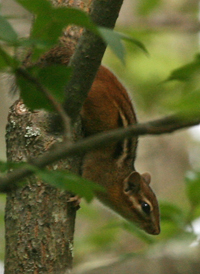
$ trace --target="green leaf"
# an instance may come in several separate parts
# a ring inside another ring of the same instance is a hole
[[[188,84],[188,88],[187,90],[187,85],[185,89],[186,90],[170,93],[168,99],[167,97],[163,103],[164,107],[165,105],[169,110],[174,112],[178,112],[179,116],[180,119],[187,120],[191,119],[198,118],[200,114],[200,103],[199,105],[200,99],[200,89],[194,90],[192,90],[192,86]]]
[[[22,97],[25,104],[31,109],[45,109],[49,111],[55,110],[45,95],[38,87],[36,83],[40,84],[44,88],[52,95],[54,99],[61,103],[64,101],[65,91],[65,87],[69,79],[71,73],[71,69],[64,65],[53,65],[41,68],[37,67],[28,68],[26,71],[36,79],[35,83],[33,83],[28,79],[22,75],[18,73],[16,75],[17,84],[19,85],[21,97]]]
[[[175,69],[167,79],[166,81],[176,80],[183,81],[187,81],[193,79],[191,78],[198,74],[199,76],[200,70],[200,54],[197,54],[195,57],[194,61],[183,66],[177,69]]]
[[[65,28],[69,25],[77,25],[81,27],[84,27],[97,34],[98,32],[96,27],[90,18],[88,14],[87,14],[81,10],[75,8],[57,7],[52,6],[49,1],[43,0],[34,0],[36,1],[28,0],[17,0],[17,2],[21,4],[32,13],[37,14],[33,24],[31,32],[30,40],[40,41],[40,43],[35,43],[35,47],[32,51],[32,60],[36,60],[40,56],[46,51],[54,45],[57,44],[59,38],[62,34],[64,28]],[[41,47],[42,43],[46,47]]]
[[[52,43],[39,39],[35,39],[30,37],[28,38],[23,38],[18,41],[18,46],[26,47],[31,48],[29,47],[41,49],[46,51],[46,49],[47,51],[50,47],[51,49]]]
[[[31,74],[38,79],[38,80],[44,87],[48,89],[48,90],[54,97],[60,103],[64,102],[65,94],[65,88],[70,77],[71,73],[71,68],[70,68],[65,65],[55,65],[57,64],[42,68],[36,67],[35,67],[31,69]]]
[[[199,105],[200,99],[200,89],[198,90],[188,91],[188,93],[186,94],[182,94],[180,98],[177,100],[172,101],[171,104],[171,108],[175,110],[176,112],[178,109],[179,113],[181,111],[183,119],[184,118],[188,118],[194,116],[196,116],[200,114],[200,103]]]
[[[119,33],[113,31],[113,30],[106,28],[100,27],[98,29],[101,35],[104,40],[109,46],[114,53],[119,59],[122,63],[125,63],[125,50],[121,40],[121,35],[120,37]]]
[[[73,192],[73,193],[85,198],[87,202],[89,202],[93,199],[94,195],[94,192],[98,190],[102,191],[102,187],[75,174],[65,171],[59,171],[39,170],[40,169],[36,170],[36,175],[41,178],[41,179],[47,183],[51,184],[52,186]]]
[[[51,111],[53,110],[51,105],[44,94],[37,90],[36,86],[27,79],[22,76],[17,74],[16,77],[16,81],[18,86],[20,90],[21,97],[22,97],[24,102],[26,106],[33,110],[36,109],[46,109]]]
[[[146,54],[149,54],[146,48],[142,42],[136,39],[126,35],[122,33],[117,33],[119,34],[121,39],[132,43],[138,47],[140,49]]]
[[[8,163],[6,162],[0,161],[0,172],[6,172],[9,168],[8,167]]]
[[[185,118],[196,115],[199,115],[199,110],[200,110],[199,106],[200,96],[199,82],[200,66],[200,54],[197,54],[192,62],[189,63],[173,71],[172,72],[170,76],[164,82],[175,80],[177,80],[185,83],[183,85],[184,89],[180,89],[173,95],[170,96],[174,99],[170,101],[170,106],[171,110],[180,111],[184,114],[185,113],[186,114],[182,116]]]
[[[17,2],[21,5],[27,10],[32,13],[33,13],[37,15],[45,12],[45,10],[47,14],[50,10],[51,10],[52,6],[50,2],[51,1],[41,0],[33,0],[35,1],[29,0],[14,0]]]
[[[159,203],[160,208],[161,216],[162,221],[169,221],[175,224],[179,227],[183,226],[184,224],[184,220],[185,216],[183,211],[182,210],[182,209],[177,206],[173,204],[168,202],[163,202],[163,201]]]
[[[8,55],[0,46],[0,70],[7,68],[9,65],[7,61]]]
[[[44,40],[49,41],[53,43],[56,43],[58,38],[62,33],[63,29],[67,26],[72,24],[82,26],[80,27],[85,27],[93,31],[97,30],[96,29],[94,25],[87,15],[84,12],[77,9],[69,8],[56,8],[58,9],[53,9],[48,13],[46,13],[38,15],[34,23],[32,30],[32,37],[37,38],[41,38]]]
[[[177,223],[173,222],[170,220],[163,219],[161,223],[161,233],[159,237],[160,240],[164,240],[166,241],[167,239],[172,240],[173,238],[177,240],[191,241],[187,244],[189,245],[194,239],[194,234],[191,232],[186,231],[186,226],[184,226],[180,227]]]
[[[61,36],[63,28],[65,27],[65,23],[64,25],[62,21],[61,23],[54,18],[53,18],[52,14],[49,14],[47,18],[47,15],[41,15],[37,16],[33,25],[31,34],[31,38],[36,39],[50,43],[52,47],[52,45],[58,42],[58,38]]]
[[[144,45],[138,40],[124,34],[116,32],[112,30],[107,28],[99,27],[98,29],[101,35],[104,40],[108,45],[114,53],[119,59],[122,63],[125,63],[125,51],[124,47],[122,43],[122,40],[125,40],[132,43],[141,49],[143,52],[148,53],[148,52]]]
[[[16,43],[17,39],[18,39],[18,35],[17,34],[10,24],[4,17],[0,15],[0,40],[2,40],[6,42],[12,43]]]
[[[192,205],[196,207],[200,205],[200,172],[193,172],[191,171],[187,173],[186,178],[186,190],[187,196],[191,204]]]
[[[53,9],[53,16],[54,20],[59,22],[60,25],[62,23],[66,28],[66,25],[72,25],[72,24],[84,27],[97,34],[98,32],[97,28],[93,22],[88,14],[81,10],[76,8],[71,8],[59,7],[61,8],[57,8]]]
[[[6,162],[0,161],[0,172],[4,173],[10,170],[22,168],[26,168],[31,169],[32,167],[32,166],[25,162]]]
[[[42,38],[37,39],[35,38],[30,37],[26,39],[20,39],[18,42],[18,46],[24,47],[29,49],[32,48],[31,57],[33,61],[38,60],[38,59],[41,55],[45,53],[54,46],[54,45],[55,44],[50,41],[43,40]]]
[[[45,0],[34,0],[36,1],[28,0],[18,0],[16,1],[31,12],[37,15],[37,16],[32,27],[31,37],[37,39],[41,39],[52,43],[56,43],[64,28],[72,24],[87,28],[92,31],[97,33],[97,29],[92,21],[88,15],[84,12],[80,10],[75,8],[57,7],[52,6],[49,1]]]
[[[88,14],[81,10],[76,8],[59,7],[55,7],[49,2],[51,1],[43,0],[15,0],[20,4],[21,4],[24,8],[37,15],[40,19],[36,25],[38,25],[38,27],[37,31],[42,32],[45,25],[46,23],[46,30],[48,29],[50,31],[51,35],[54,35],[54,31],[58,32],[57,31],[58,26],[59,24],[59,29],[61,30],[68,25],[75,24],[73,25],[78,25],[89,29],[94,32],[97,33],[97,29],[96,27],[90,18]],[[33,27],[34,29],[35,27],[35,22]]]
[[[171,238],[175,236],[175,237],[180,236],[185,234],[186,212],[185,212],[179,207],[173,204],[168,202],[160,201],[159,203],[161,215],[161,233],[160,238],[165,239]]]
[[[0,47],[0,70],[3,70],[9,67],[15,68],[15,66],[16,68],[18,64],[17,60],[16,60],[12,57],[5,51]]]
[[[53,45],[57,44],[59,38],[62,34],[64,28],[65,28],[69,25],[77,25],[81,27],[84,27],[92,31],[98,35],[98,32],[96,27],[90,18],[88,14],[79,9],[74,8],[60,7],[54,7],[49,1],[45,0],[34,0],[36,1],[28,0],[15,0],[19,3],[25,8],[36,15],[36,17],[32,26],[30,40],[35,41],[39,41],[32,44],[36,47],[33,48],[31,57],[33,61],[34,60],[38,59],[41,55],[49,49],[53,47]]]

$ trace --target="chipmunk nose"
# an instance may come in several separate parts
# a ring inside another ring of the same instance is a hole
[[[152,226],[147,226],[144,228],[142,229],[144,229],[146,233],[153,235],[157,235],[160,234],[160,226],[156,226],[150,225]]]
[[[153,229],[151,234],[154,235],[156,235],[160,234],[160,227],[155,228],[154,231]]]

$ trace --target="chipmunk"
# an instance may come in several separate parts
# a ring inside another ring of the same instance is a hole
[[[105,192],[100,192],[96,193],[97,198],[104,204],[123,217],[127,220],[137,225],[146,232],[150,234],[156,235],[160,233],[159,218],[159,208],[156,196],[149,185],[151,180],[150,173],[139,174],[134,167],[134,163],[136,155],[137,141],[138,138],[134,136],[133,138],[124,139],[123,141],[116,142],[106,145],[100,149],[96,149],[86,154],[83,159],[82,168],[82,176],[97,183],[105,188]],[[104,66],[100,66],[95,79],[81,110],[81,118],[85,137],[110,130],[131,125],[137,123],[136,117],[132,103],[126,90],[113,73]],[[74,50],[70,43],[66,46],[59,46],[54,48],[42,56],[36,65],[42,66],[46,66],[54,64],[62,64],[67,65]],[[24,62],[24,66],[27,67],[32,65],[29,61],[29,54]]]
[[[160,233],[159,216],[159,208],[156,196],[149,185],[152,178],[149,173],[140,174],[135,170],[134,166],[137,144],[137,137],[126,139],[106,145],[102,148],[94,150],[86,154],[83,160],[82,172],[82,176],[95,182],[104,187],[106,191],[96,193],[97,198],[104,204],[127,220],[137,225],[146,232],[150,234],[156,235]],[[104,132],[121,127],[126,127],[137,122],[132,103],[126,90],[111,71],[104,66],[100,66],[90,91],[86,100],[83,105],[81,113],[82,120],[85,137],[101,132]]]

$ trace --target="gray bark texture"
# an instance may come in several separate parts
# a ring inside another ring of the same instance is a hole
[[[5,268],[5,273],[49,273],[56,274],[69,273],[72,266],[73,252],[73,239],[76,211],[76,206],[72,203],[66,203],[70,197],[70,193],[52,187],[33,176],[26,179],[27,185],[12,191],[7,196],[5,221],[6,229],[6,245]],[[60,141],[61,135],[54,136],[49,130],[47,115],[43,111],[33,112],[28,111],[21,101],[18,101],[11,107],[8,119],[6,142],[7,140],[7,153],[8,161],[16,162],[25,161],[30,157],[36,157],[42,154],[56,142]],[[69,159],[57,163],[48,168],[52,169],[71,169],[72,161]]]

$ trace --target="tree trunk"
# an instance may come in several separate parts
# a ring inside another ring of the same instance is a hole
[[[72,266],[73,252],[73,239],[76,211],[76,207],[71,203],[67,203],[70,193],[54,188],[44,183],[33,176],[26,179],[27,183],[24,187],[11,192],[7,197],[5,220],[6,234],[5,273],[49,273],[56,274],[69,273]],[[18,101],[11,107],[8,121],[6,138],[7,142],[7,154],[8,160],[13,162],[26,161],[30,157],[36,157],[44,152],[62,136],[55,137],[49,130],[47,115],[42,111],[32,113],[27,110],[21,101]],[[56,169],[64,169],[69,168],[72,164],[71,159],[54,164],[51,168]]]
[[[33,176],[29,176],[26,180],[26,186],[14,190],[7,196],[6,212],[5,216],[6,236],[5,273],[31,273],[35,274],[44,273],[55,274],[70,273],[72,265],[73,236],[76,211],[76,203],[66,203],[70,197],[70,193],[54,188],[45,183]],[[62,134],[54,131],[52,128],[48,114],[43,111],[38,111],[30,112],[24,105],[22,101],[18,100],[11,108],[9,113],[6,138],[7,144],[7,155],[8,161],[15,162],[26,161],[31,157],[36,157],[40,155],[50,148],[53,144],[62,140]],[[83,48],[80,42],[72,60],[74,71],[83,71],[76,65],[83,62],[79,58],[80,52],[82,52],[82,57],[86,62],[83,67],[87,66],[86,73],[90,65],[90,61],[95,61],[94,67],[90,68],[93,72],[88,74],[82,75],[83,82],[86,81],[86,75],[89,80],[87,84],[88,88],[84,90],[83,102],[92,83],[106,47],[105,43],[96,35],[86,31],[83,35],[82,43],[89,33],[92,42],[93,51],[90,55],[90,47]],[[99,25],[113,28],[123,1],[117,0],[101,1],[97,0],[91,9],[92,20]],[[68,159],[57,163],[48,168],[55,169],[67,169],[80,174],[81,159],[77,156],[72,159]],[[82,1],[76,0],[49,0],[56,5],[72,5],[74,2],[83,9],[88,10],[87,5],[82,4]],[[82,137],[80,121],[76,121],[75,129],[73,127],[74,140]],[[70,42],[73,49],[81,32],[80,29],[72,32],[74,41]],[[67,38],[72,37],[69,33],[69,37],[63,36],[60,43],[66,46],[65,42],[69,42]],[[59,52],[54,48],[50,54],[50,58],[52,52],[56,55],[47,62],[54,60]],[[77,90],[76,81],[72,82],[73,90]],[[70,104],[77,101],[74,100],[65,105],[65,111]],[[73,73],[71,78],[80,78]],[[24,64],[28,65],[28,58]],[[78,101],[80,110],[82,105]],[[42,65],[42,58],[39,63]],[[97,59],[96,52],[99,53]],[[78,115],[75,116],[76,120]]]
[[[71,202],[67,202],[71,195],[65,191],[57,189],[43,182],[34,176],[30,176],[26,181],[26,186],[14,190],[7,195],[5,218],[6,241],[5,264],[5,274],[11,273],[56,274],[71,273],[73,257],[73,241],[75,221],[77,207],[75,203]],[[9,162],[25,162],[31,157],[36,157],[42,154],[50,148],[53,144],[62,140],[61,134],[53,132],[50,124],[48,114],[43,111],[38,111],[30,112],[25,106],[22,101],[18,100],[10,109],[6,134],[7,152],[7,158]],[[48,168],[52,169],[68,169],[79,174],[81,158],[76,158],[61,161]],[[72,5],[73,1],[65,0],[50,0],[55,5]],[[74,139],[81,137],[81,125],[77,121]],[[81,5],[79,0],[78,5]]]

